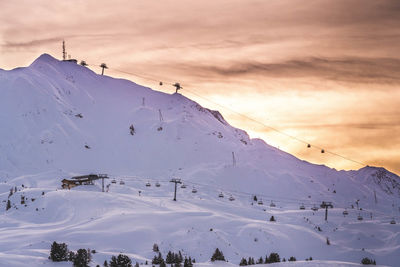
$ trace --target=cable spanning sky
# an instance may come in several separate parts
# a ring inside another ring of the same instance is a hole
[[[400,174],[400,1],[337,0],[333,1],[261,0],[181,1],[172,0],[156,1],[143,0],[125,1],[82,0],[60,1],[44,0],[32,1],[0,1],[0,68],[7,69],[28,65],[43,52],[62,59],[62,39],[66,41],[68,53],[73,57],[91,64],[105,62],[110,68],[106,75],[127,78],[155,89],[170,93],[175,91],[171,86],[160,86],[155,82],[123,74],[112,69],[141,74],[162,81],[180,82],[183,87],[182,93],[210,108],[219,109],[230,123],[245,130],[253,137],[260,137],[268,143],[303,159],[341,169],[358,169],[360,165],[306,146],[227,110],[221,108],[190,93],[187,89],[303,140],[366,164],[383,167]],[[91,68],[98,73],[101,68]]]

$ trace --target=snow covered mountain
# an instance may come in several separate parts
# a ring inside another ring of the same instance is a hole
[[[301,260],[311,256],[315,259],[359,262],[364,257],[374,257],[379,264],[395,266],[400,260],[400,225],[388,223],[394,218],[399,218],[400,180],[398,176],[381,168],[365,167],[357,171],[339,171],[320,165],[311,164],[270,146],[260,139],[250,139],[245,131],[230,126],[218,111],[212,111],[179,94],[161,93],[126,80],[97,75],[89,69],[71,62],[59,61],[44,53],[28,67],[8,71],[0,70],[0,200],[6,201],[11,187],[17,186],[20,190],[10,197],[13,208],[0,214],[0,263],[17,266],[26,259],[37,265],[52,263],[47,260],[49,245],[54,240],[66,242],[74,248],[91,247],[98,251],[93,260],[99,264],[122,251],[137,261],[142,262],[153,257],[152,244],[158,243],[162,251],[180,250],[202,262],[207,261],[215,248],[219,247],[231,262],[238,263],[241,257],[258,257],[274,251],[286,257],[293,256]],[[99,185],[77,187],[71,190],[60,190],[61,180],[75,174],[106,173],[112,178],[125,181],[125,185],[111,184],[109,192],[101,194]],[[173,185],[169,181],[171,177],[180,177],[188,187],[178,189],[178,202],[172,202]],[[311,207],[319,207],[322,201],[332,201],[334,208],[329,210],[329,220],[325,223],[323,211],[311,211]],[[18,203],[22,195],[31,200],[25,206]],[[277,218],[277,222],[268,222],[272,214]],[[154,182],[159,182],[161,186],[154,188]],[[254,194],[261,202],[253,201]],[[153,186],[146,187],[145,182],[150,182]],[[193,186],[199,192],[191,193]],[[350,213],[346,216],[342,215],[344,210]],[[228,201],[230,195],[236,200]],[[331,245],[325,244],[328,237]],[[225,198],[217,197],[221,192]]]

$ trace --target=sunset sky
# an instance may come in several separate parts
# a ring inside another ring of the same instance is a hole
[[[105,62],[109,67],[105,74],[116,77],[123,77],[163,92],[172,93],[175,89],[167,83],[160,87],[156,81],[180,82],[183,87],[182,94],[209,108],[218,109],[232,125],[245,130],[253,137],[260,137],[270,144],[306,160],[340,169],[359,169],[361,165],[329,153],[321,154],[318,148],[307,148],[305,144],[287,137],[233,112],[237,112],[317,146],[365,164],[384,167],[400,175],[400,1],[337,0],[333,1],[259,0],[215,0],[209,1],[187,0],[183,1],[169,0],[156,1],[142,0],[123,1],[83,0],[56,1],[51,0],[0,1],[0,68],[7,69],[28,65],[42,53],[48,53],[57,58],[62,59],[62,39],[66,40],[67,52],[74,58],[87,61],[93,71],[100,72],[99,64]],[[135,73],[142,77],[130,76],[119,71]]]

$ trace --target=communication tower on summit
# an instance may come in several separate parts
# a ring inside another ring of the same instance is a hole
[[[63,59],[65,62],[66,58],[66,54],[65,45],[65,40],[63,40],[63,47],[62,45],[63,51]]]

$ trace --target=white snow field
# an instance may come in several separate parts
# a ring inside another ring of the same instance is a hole
[[[359,266],[363,257],[374,258],[379,265],[400,266],[400,223],[399,219],[400,181],[398,176],[381,168],[365,167],[356,171],[340,171],[300,160],[258,139],[252,139],[242,130],[230,126],[217,111],[208,110],[180,94],[166,94],[143,87],[130,81],[98,75],[86,68],[71,62],[58,61],[45,53],[28,67],[0,72],[0,266],[72,266],[72,262],[54,263],[48,260],[52,241],[67,243],[69,249],[89,248],[97,250],[90,265],[95,266],[120,253],[130,256],[133,262],[150,262],[155,254],[152,249],[154,243],[158,244],[164,257],[169,250],[196,258],[196,266],[237,266],[242,257],[260,257],[275,251],[283,258],[296,257],[298,261],[282,263],[266,266]],[[61,189],[61,180],[75,175],[108,173],[109,192],[101,192],[101,182],[76,187],[70,190]],[[209,263],[210,258],[216,247],[222,251],[229,263]],[[168,181],[174,177],[180,178],[187,187],[182,189],[178,184],[177,201],[173,201],[174,185]],[[324,220],[324,210],[319,208],[322,201],[331,201],[334,207],[328,210],[328,221]],[[15,187],[19,190],[9,197],[10,189]],[[12,207],[6,211],[6,202],[9,198]],[[263,204],[253,201],[254,194]],[[28,199],[21,205],[21,195]],[[135,130],[134,134],[129,133],[131,124]],[[269,222],[271,216],[276,217],[276,222]],[[236,159],[236,165],[232,161],[232,151]],[[319,211],[310,210],[315,205]],[[304,261],[311,256],[314,261]],[[343,216],[345,210],[350,214]]]

